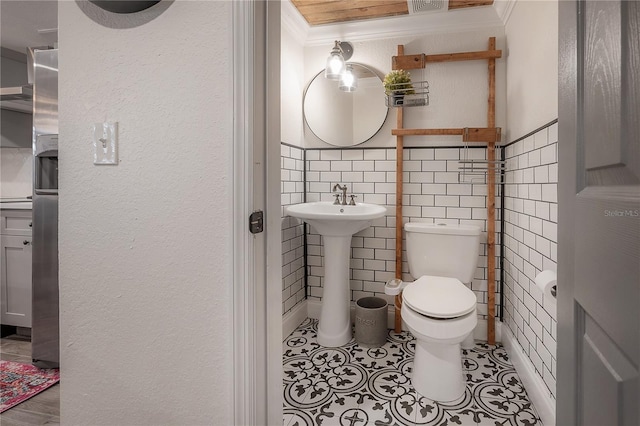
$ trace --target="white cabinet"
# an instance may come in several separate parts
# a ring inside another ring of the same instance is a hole
[[[30,328],[32,316],[32,262],[31,237],[32,215],[31,210],[0,210],[0,244],[1,254],[0,277],[0,299],[1,303],[0,318],[2,324]]]

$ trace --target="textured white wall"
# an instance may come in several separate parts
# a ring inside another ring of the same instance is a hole
[[[231,247],[231,143],[232,139],[231,2],[177,0],[153,21],[134,28],[116,29],[101,26],[84,15],[76,2],[59,2],[60,78],[60,231],[61,413],[64,425],[232,424]],[[118,121],[120,126],[120,163],[116,166],[93,166],[90,139],[92,124],[103,120]]]
[[[486,61],[465,61],[459,62],[428,64],[424,70],[411,70],[413,81],[428,80],[430,85],[430,105],[425,107],[405,108],[404,119],[404,128],[487,127],[488,74]],[[495,35],[498,49],[505,49],[504,29],[499,27],[452,34],[436,34],[360,42],[354,42],[354,53],[350,61],[362,63],[376,70],[382,76],[391,70],[391,57],[397,54],[397,45],[404,44],[406,54],[416,54],[421,53],[432,54],[487,50],[488,46],[488,38]],[[506,75],[505,68],[506,60],[503,52],[503,58],[496,61],[496,118],[497,126],[506,127]],[[305,86],[324,65],[332,45],[306,47],[304,60]],[[396,123],[396,113],[392,108],[384,126],[376,136],[364,143],[360,147],[386,147],[395,146],[395,138],[390,134]],[[444,145],[461,145],[461,137],[411,137],[404,140],[405,146]],[[305,147],[327,147],[328,145],[318,140],[306,128],[305,139]],[[378,102],[384,102],[383,96]]]
[[[507,142],[521,137],[558,117],[558,4],[556,0],[518,0],[515,5],[505,28],[507,41],[507,102],[508,108],[507,117],[508,127]]]
[[[303,93],[305,86],[305,82],[303,77],[304,67],[304,53],[302,43],[293,36],[286,26],[282,26],[281,37],[281,141],[298,146],[302,146],[302,127],[303,123],[302,108]]]

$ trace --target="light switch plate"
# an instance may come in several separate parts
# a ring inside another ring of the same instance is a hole
[[[118,147],[118,122],[104,122],[102,123],[95,123],[93,127],[94,165],[117,165],[118,161],[117,149]]]

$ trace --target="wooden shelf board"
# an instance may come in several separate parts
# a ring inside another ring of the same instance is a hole
[[[462,136],[463,142],[473,142],[492,143],[499,142],[501,138],[501,128],[452,128],[430,129],[392,129],[391,134],[397,136]]]
[[[453,53],[427,55],[423,54],[395,56],[392,57],[392,69],[417,69],[424,68],[427,63],[452,62],[457,61],[479,60],[496,59],[502,57],[502,50],[489,50],[485,51]]]

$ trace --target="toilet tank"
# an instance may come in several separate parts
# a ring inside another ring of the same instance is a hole
[[[406,248],[410,275],[416,279],[424,275],[440,276],[456,278],[465,284],[471,282],[478,263],[481,229],[475,226],[455,225],[425,223],[407,223],[404,227],[406,234]]]

